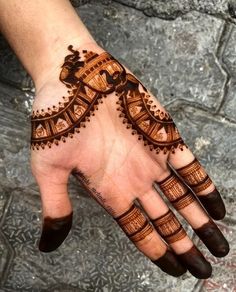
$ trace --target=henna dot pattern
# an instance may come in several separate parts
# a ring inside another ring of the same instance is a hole
[[[90,122],[91,118],[95,115],[95,111],[99,109],[99,104],[102,103],[104,98],[118,98],[117,104],[120,118],[133,135],[137,135],[139,140],[143,140],[144,145],[157,152],[163,151],[165,153],[170,151],[174,154],[176,147],[182,150],[185,145],[172,119],[169,114],[159,109],[154,105],[146,88],[131,74],[126,72],[125,68],[107,52],[99,54],[86,50],[80,51],[74,50],[72,46],[68,46],[68,50],[72,53],[66,56],[61,70],[59,79],[68,89],[68,96],[62,98],[63,100],[56,105],[47,108],[33,111],[31,119],[32,131],[31,141],[32,149],[45,149],[46,145],[50,148],[54,145],[59,145],[59,142],[65,142],[68,137],[73,138],[74,134],[79,132],[78,128],[86,127],[86,123]]]

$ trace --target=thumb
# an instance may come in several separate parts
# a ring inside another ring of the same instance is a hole
[[[60,170],[56,169],[45,175],[35,175],[37,181],[40,189],[41,198],[43,214],[43,220],[41,237],[39,243],[39,250],[43,252],[50,252],[58,248],[63,242],[67,236],[71,228],[72,224],[72,215],[73,215],[71,203],[68,194],[67,184],[68,184],[69,173],[65,172],[64,170]]]

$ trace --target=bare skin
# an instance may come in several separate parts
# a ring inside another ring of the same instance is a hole
[[[100,101],[96,106],[79,125],[70,137],[59,136],[56,143],[51,141],[48,145],[48,136],[39,146],[34,140],[34,131],[32,131],[32,146],[31,157],[32,171],[40,188],[44,221],[42,235],[39,246],[42,251],[48,252],[58,247],[66,237],[72,224],[72,209],[67,190],[68,179],[71,174],[75,175],[92,196],[107,210],[137,247],[164,271],[174,276],[179,276],[188,269],[196,278],[208,278],[211,274],[211,267],[201,254],[170,212],[168,207],[154,187],[155,183],[159,184],[162,191],[169,199],[180,214],[184,217],[215,256],[225,256],[229,250],[227,242],[211,219],[223,219],[225,212],[224,205],[217,192],[214,185],[203,171],[195,166],[187,166],[194,161],[194,156],[184,143],[180,142],[176,144],[170,139],[168,148],[163,148],[159,142],[152,140],[149,131],[146,138],[138,139],[141,133],[138,122],[134,122],[133,127],[136,132],[132,134],[133,129],[128,127],[128,122],[122,122],[128,115],[124,109],[125,118],[120,116],[119,94],[124,95],[127,101],[128,96],[135,93],[139,96],[147,96],[150,107],[164,114],[168,114],[153,95],[143,87],[127,68],[122,67],[121,72],[109,76],[107,67],[97,64],[99,75],[111,90],[105,94],[99,86],[96,90],[81,79],[75,78],[74,70],[79,73],[81,68],[87,70],[89,63],[76,66],[67,70],[74,78],[67,81],[62,78],[62,70],[65,66],[65,58],[69,55],[68,46],[73,46],[72,55],[79,51],[82,62],[86,61],[86,55],[82,56],[84,51],[92,51],[99,57],[106,51],[98,46],[77,16],[68,1],[23,1],[19,4],[12,0],[9,5],[0,0],[0,22],[3,32],[35,82],[36,94],[32,114],[32,125],[34,125],[34,115],[50,112],[53,107],[59,108],[54,112],[61,112],[64,106],[63,97],[68,98],[73,90],[82,85],[101,95]],[[157,133],[162,142],[167,142],[169,133],[167,128],[161,128]],[[17,14],[17,7],[26,11],[23,18]],[[196,193],[189,191],[182,179],[186,181]],[[195,195],[203,202],[208,213],[202,207]],[[172,171],[172,167],[181,173],[182,178]],[[48,14],[42,17],[42,8]],[[38,13],[37,24],[34,15]],[[119,61],[113,60],[113,64],[117,65]],[[18,22],[24,24],[17,27]],[[118,82],[117,76],[123,80]],[[36,138],[41,136],[35,132]],[[174,176],[174,184],[170,183]],[[141,210],[137,207],[137,203],[141,206]],[[179,135],[177,129],[174,135]],[[25,51],[26,46],[31,49]],[[148,113],[153,121],[153,116]]]

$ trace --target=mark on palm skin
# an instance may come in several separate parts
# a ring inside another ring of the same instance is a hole
[[[118,98],[117,104],[119,105],[118,110],[122,119],[127,128],[131,129],[133,135],[138,135],[138,139],[144,141],[144,145],[148,145],[151,150],[155,150],[158,154],[161,150],[165,153],[172,151],[174,154],[176,147],[182,150],[185,145],[172,119],[169,114],[156,108],[146,88],[132,75],[126,72],[125,68],[107,52],[99,54],[85,50],[81,52],[74,50],[72,46],[68,46],[71,54],[65,57],[64,63],[60,74],[60,81],[64,83],[69,90],[69,97],[63,97],[63,101],[51,108],[33,111],[32,116],[32,137],[31,139],[32,149],[44,149],[47,145],[50,149],[53,144],[58,145],[60,141],[65,142],[68,137],[73,138],[74,134],[80,132],[80,127],[86,127],[86,123],[90,120],[102,99],[107,97],[111,97],[110,93],[115,93]]]

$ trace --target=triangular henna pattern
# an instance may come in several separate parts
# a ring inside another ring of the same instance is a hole
[[[159,110],[152,106],[152,101],[146,88],[132,75],[126,72],[125,68],[107,52],[99,54],[85,50],[82,51],[83,59],[79,51],[73,50],[72,46],[67,47],[72,53],[65,58],[60,75],[60,81],[64,83],[69,90],[69,97],[63,97],[63,101],[51,108],[33,111],[31,120],[32,122],[32,134],[31,141],[32,149],[43,149],[47,146],[58,145],[60,141],[65,142],[68,137],[73,138],[74,133],[78,133],[80,127],[85,127],[90,118],[98,108],[98,104],[110,93],[115,92],[119,99],[117,103],[119,106],[120,116],[128,129],[131,129],[133,135],[138,135],[138,139],[144,141],[144,145],[148,145],[150,150],[154,150],[158,153],[162,150],[165,154],[169,151],[174,152],[177,147],[183,150],[184,143],[170,115]],[[163,130],[165,134],[163,138]]]

